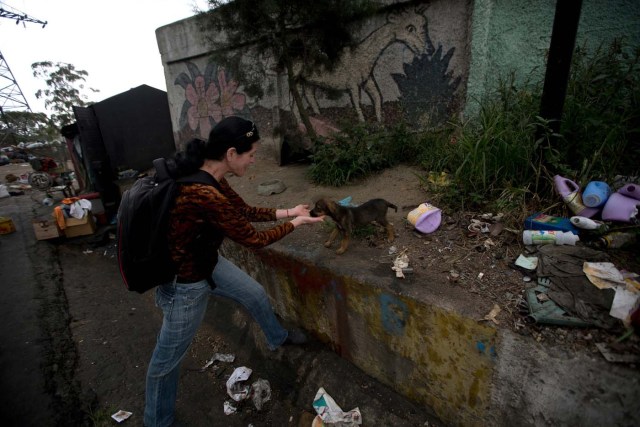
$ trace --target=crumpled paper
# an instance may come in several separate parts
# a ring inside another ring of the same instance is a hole
[[[235,401],[240,401],[246,399],[249,395],[250,390],[250,386],[242,383],[242,382],[247,380],[252,373],[252,369],[245,367],[237,367],[234,371],[228,380],[226,384],[227,390],[228,395]]]
[[[622,273],[617,269],[613,263],[607,262],[584,262],[583,266],[583,270],[590,282],[600,289],[611,288],[617,287],[617,285],[625,283]]]
[[[401,278],[405,278],[403,271],[403,269],[408,268],[409,264],[409,260],[408,255],[404,252],[396,257],[393,263],[392,270],[396,272],[396,277]]]
[[[324,388],[320,387],[316,394],[313,402],[313,406],[319,416],[322,420],[324,424],[334,424],[341,423],[340,427],[354,427],[362,424],[362,417],[359,408],[355,408],[348,412],[344,412],[337,404],[330,395],[326,392]]]
[[[269,381],[262,379],[258,379],[250,386],[245,383],[253,371],[247,367],[236,368],[226,383],[228,395],[236,402],[240,402],[246,399],[251,398],[257,410],[262,410],[264,403],[270,400],[271,396],[271,390]],[[237,411],[237,406],[234,402],[224,401],[224,414],[229,415]]]

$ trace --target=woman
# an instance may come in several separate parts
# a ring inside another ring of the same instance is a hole
[[[228,117],[217,124],[210,133],[208,141],[191,140],[184,151],[176,156],[177,175],[184,176],[195,174],[210,181],[212,185],[195,183],[182,185],[171,213],[169,239],[172,256],[178,271],[176,280],[156,288],[156,303],[164,312],[163,322],[147,373],[144,424],[149,427],[168,426],[173,422],[180,364],[205,314],[209,295],[228,297],[244,306],[264,332],[269,348],[273,350],[281,345],[303,343],[307,338],[299,331],[288,331],[282,327],[275,316],[264,288],[246,273],[217,253],[225,236],[249,248],[262,248],[282,238],[301,225],[321,222],[323,218],[310,217],[308,205],[298,205],[289,209],[258,208],[248,206],[226,181],[225,176],[231,174],[241,177],[254,162],[259,143],[259,133],[253,122],[239,117]],[[294,219],[264,231],[257,231],[250,222],[271,221],[288,217]]]

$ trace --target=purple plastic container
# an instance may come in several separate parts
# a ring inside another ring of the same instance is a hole
[[[640,200],[640,185],[632,183],[629,183],[620,188],[617,192],[625,196],[630,197],[637,200]]]
[[[606,202],[601,215],[603,220],[610,221],[617,221],[630,223],[636,218],[640,209],[640,200],[628,197],[620,193],[613,193]]]

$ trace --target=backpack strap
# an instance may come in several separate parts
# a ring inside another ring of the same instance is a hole
[[[165,158],[160,158],[153,160],[152,164],[155,170],[157,179],[159,181],[163,181],[167,179],[171,178],[171,174]]]
[[[192,174],[176,179],[175,181],[182,184],[193,183],[198,183],[213,186],[220,191],[222,191],[219,183],[215,178],[205,171],[199,170]],[[173,177],[175,173],[175,163],[163,158],[154,159],[152,163],[156,173],[156,177],[159,182]]]
[[[194,183],[198,183],[215,187],[217,190],[222,191],[221,187],[219,183],[213,176],[206,172],[201,170],[198,170],[193,174],[177,179],[176,182],[183,184]]]

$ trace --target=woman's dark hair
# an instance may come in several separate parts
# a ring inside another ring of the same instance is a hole
[[[252,121],[235,116],[230,116],[222,120],[212,129],[206,142],[197,138],[190,140],[186,145],[185,150],[176,154],[175,159],[177,170],[177,175],[184,176],[193,173],[203,165],[205,159],[222,160],[224,156],[229,148],[235,148],[238,154],[242,154],[251,150],[253,143],[260,139],[257,127]]]

